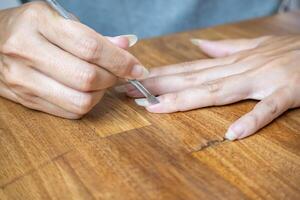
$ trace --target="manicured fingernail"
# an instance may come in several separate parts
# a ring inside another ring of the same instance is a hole
[[[123,85],[119,85],[121,86],[117,86],[113,89],[117,92],[120,93],[126,93],[127,92],[127,88]]]
[[[229,129],[225,135],[225,138],[231,141],[233,141],[237,139],[236,135],[233,131]]]
[[[140,65],[135,65],[132,70],[131,73],[132,78],[143,79],[148,77],[149,76],[149,72],[144,66]]]
[[[194,38],[193,38],[189,40],[191,41],[190,42],[195,45],[198,46],[199,46],[202,41],[202,40]]]
[[[232,128],[231,126],[225,135],[225,138],[229,140],[233,141],[237,139],[244,133],[245,129],[246,128],[242,125],[244,124],[235,124],[237,125],[233,125]]]
[[[137,42],[138,41],[138,37],[135,35],[122,35],[119,37],[126,37],[127,38],[129,43],[128,44],[129,48],[130,47],[134,46]]]
[[[147,107],[151,105],[150,104],[146,98],[143,98],[139,99],[135,99],[136,104],[143,107]]]

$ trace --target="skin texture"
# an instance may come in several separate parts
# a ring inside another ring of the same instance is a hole
[[[102,98],[106,89],[114,85],[119,78],[134,78],[143,79],[148,75],[147,70],[140,65],[139,61],[125,50],[130,45],[127,37],[105,37],[80,23],[63,19],[45,4],[40,2],[36,2],[23,5],[18,8],[0,11],[0,96],[14,101],[32,109],[38,110],[69,119],[78,119],[91,110]],[[213,58],[152,69],[149,78],[143,80],[143,84],[153,93],[159,95],[160,105],[148,106],[144,98],[137,100],[138,105],[145,106],[148,111],[156,113],[169,113],[211,106],[226,105],[246,99],[260,100],[253,110],[240,118],[230,126],[225,137],[231,140],[244,138],[254,133],[282,114],[286,110],[300,106],[300,40],[299,36],[288,36],[271,36],[252,39],[229,40],[221,41],[192,40],[201,50]],[[142,96],[136,89],[128,84],[118,88],[119,91],[125,91],[129,96],[137,98]]]
[[[104,37],[88,27],[78,22],[66,20],[60,16],[46,4],[42,2],[35,2],[26,4],[17,8],[0,11],[0,96],[11,100],[21,104],[29,108],[49,113],[58,116],[71,119],[78,119],[88,112],[100,101],[104,94],[106,89],[114,85],[119,78],[143,78],[149,73],[140,63],[137,59],[125,50],[129,46],[131,41],[129,37]]]
[[[150,71],[150,76],[142,82],[151,92],[159,96],[160,104],[150,106],[145,99],[136,99],[137,104],[145,107],[149,112],[158,113],[169,113],[194,109],[205,107],[224,105],[247,99],[253,99],[259,101],[252,111],[241,117],[229,127],[225,137],[230,140],[241,139],[254,133],[268,124],[289,109],[295,108],[300,106],[300,39],[298,35],[290,35],[286,36],[269,36],[251,39],[226,40],[222,41],[192,40],[201,50],[212,58],[174,65],[155,68]],[[142,97],[140,93],[130,85],[124,85],[118,88],[119,91],[124,91],[130,96],[136,98]]]

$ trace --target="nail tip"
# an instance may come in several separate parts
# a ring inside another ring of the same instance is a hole
[[[124,38],[125,36],[128,40],[129,44],[128,46],[130,47],[134,46],[137,42],[138,41],[138,37],[137,36],[133,34],[128,34],[130,35],[123,35]]]
[[[140,80],[148,78],[150,74],[149,70],[145,67],[141,65],[137,64],[139,65],[135,65],[133,68],[133,70],[131,74],[131,75],[133,79],[137,79]]]
[[[138,99],[136,99],[134,100],[137,105],[143,107],[148,107],[149,106],[149,102],[146,100],[148,99],[142,98]]]
[[[141,78],[145,78],[149,77],[150,73],[148,69],[144,67],[143,77]]]
[[[236,140],[237,138],[237,137],[233,132],[229,131],[225,134],[225,139],[232,141]]]
[[[199,44],[199,40],[195,38],[191,38],[193,39],[190,39],[190,42],[195,45],[198,46]]]
[[[204,43],[209,42],[209,40],[200,39],[196,38],[191,38],[190,41],[191,43],[197,46],[199,46],[203,44]]]
[[[225,139],[231,141],[235,141],[237,139],[228,137],[225,136]]]

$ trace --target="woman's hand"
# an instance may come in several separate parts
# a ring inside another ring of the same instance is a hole
[[[194,44],[198,45],[203,52],[215,58],[151,69],[150,77],[142,82],[153,93],[160,96],[158,97],[161,103],[156,105],[149,105],[145,99],[136,99],[137,104],[146,107],[148,111],[155,113],[167,113],[190,110],[202,107],[224,105],[247,99],[261,100],[252,111],[243,116],[230,126],[225,136],[229,140],[241,139],[254,133],[269,123],[290,108],[295,108],[300,106],[300,36],[270,36],[254,39],[247,39],[218,41],[192,40]],[[126,85],[118,89],[126,91],[129,96],[134,97],[141,97],[141,94],[130,85]]]
[[[118,78],[144,78],[147,74],[147,70],[140,64],[138,60],[126,51],[120,48],[126,48],[134,43],[134,37],[120,37],[110,38],[102,36],[86,26],[78,22],[67,20],[61,17],[45,3],[41,2],[35,2],[26,4],[17,8],[0,11],[0,96],[4,97],[30,108],[42,111],[66,118],[74,119],[79,118],[90,110],[102,97],[106,89],[114,85]]]

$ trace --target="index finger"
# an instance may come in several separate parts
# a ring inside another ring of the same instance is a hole
[[[251,92],[252,85],[250,80],[242,75],[233,75],[228,77],[206,83],[198,87],[189,88],[178,92],[170,93],[165,94],[158,97],[160,104],[150,105],[143,99],[136,99],[136,102],[138,105],[146,107],[147,110],[154,113],[169,113],[181,111],[184,111],[211,106],[225,105],[243,100],[247,98]]]
[[[97,65],[104,68],[120,78],[135,79],[141,79],[147,77],[148,71],[135,57],[128,52],[116,46],[106,38],[90,28],[76,21],[66,20],[61,17],[54,17],[51,15],[45,17],[46,23],[41,20],[39,30],[42,35],[51,42],[58,46],[62,49],[86,61]]]

